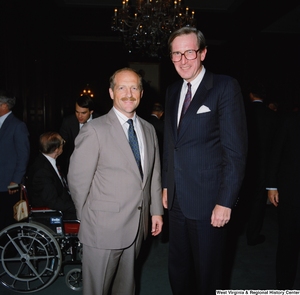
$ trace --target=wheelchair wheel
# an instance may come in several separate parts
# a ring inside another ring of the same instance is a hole
[[[82,289],[82,272],[80,268],[73,268],[75,269],[71,269],[67,274],[65,278],[65,281],[67,285],[71,290],[76,291],[81,291]]]
[[[51,232],[44,227],[37,224],[27,223],[18,223],[7,227],[0,232],[0,282],[7,288],[20,293],[30,293],[38,291],[47,287],[57,278],[61,267],[62,257],[61,251],[59,245]]]

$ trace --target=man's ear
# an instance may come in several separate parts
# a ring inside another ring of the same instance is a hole
[[[112,100],[114,99],[114,94],[112,89],[110,87],[109,89],[109,93]]]

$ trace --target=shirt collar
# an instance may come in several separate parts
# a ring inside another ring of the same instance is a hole
[[[195,89],[197,89],[199,85],[203,78],[206,71],[205,67],[202,64],[202,68],[200,72],[195,78],[194,80],[190,82],[192,86],[193,91],[194,93]],[[185,79],[184,81],[185,85],[187,88],[187,83],[188,83]]]
[[[43,154],[49,161],[52,165],[54,168],[56,165],[56,159],[53,158],[43,153]]]
[[[129,118],[123,114],[114,107],[113,108],[113,109],[119,120],[122,126],[124,124],[128,121]],[[136,113],[134,113],[133,117],[130,119],[132,119],[134,124],[136,124]]]
[[[87,121],[88,122],[90,122],[92,119],[92,113]]]

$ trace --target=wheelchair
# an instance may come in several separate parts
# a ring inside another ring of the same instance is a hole
[[[0,232],[0,283],[7,288],[18,293],[31,293],[39,291],[45,288],[54,282],[58,276],[65,276],[65,282],[69,288],[75,291],[80,291],[82,288],[82,275],[81,270],[82,246],[77,236],[80,224],[79,220],[64,220],[62,212],[45,208],[33,208],[29,206],[29,215],[26,220],[11,225],[7,227]],[[64,266],[69,265],[75,266],[65,275],[64,272]],[[28,205],[28,200],[26,192],[26,188],[22,185],[23,194]]]

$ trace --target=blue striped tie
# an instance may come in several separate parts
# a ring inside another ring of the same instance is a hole
[[[140,155],[138,142],[136,134],[134,128],[132,119],[130,119],[126,122],[129,124],[128,135],[129,143],[133,153],[139,169],[142,178],[143,180],[143,173],[141,163],[141,159]]]

